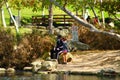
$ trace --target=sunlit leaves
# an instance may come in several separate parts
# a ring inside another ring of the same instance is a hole
[[[46,8],[48,9],[50,2],[50,0],[9,0],[10,3],[12,7],[19,9],[22,8],[26,7],[33,8],[33,11],[43,10],[41,9]],[[94,7],[94,6],[98,7],[99,10],[100,8],[100,4],[101,6],[100,0],[54,0],[59,3],[59,5],[63,6],[64,7],[70,7],[74,10],[81,10],[82,8],[87,6],[89,9],[88,5]],[[114,14],[117,12],[120,12],[120,7],[119,3],[120,5],[120,0],[103,0],[102,3],[102,10],[108,11],[109,13]],[[2,1],[4,0],[0,0],[0,4]]]
[[[39,0],[9,0],[9,1],[11,5],[11,7],[18,9],[25,8],[23,7],[33,8],[33,11],[38,11],[36,10],[41,9],[41,4],[42,0],[41,1]]]
[[[102,10],[106,11],[110,14],[116,14],[116,12],[120,12],[120,1],[118,0],[114,0],[110,1],[103,1],[101,5],[102,5]]]
[[[4,2],[3,0],[0,0],[0,6],[1,8]]]
[[[23,7],[22,3],[23,5],[23,0],[9,0],[10,6],[16,9],[20,9],[23,8]]]

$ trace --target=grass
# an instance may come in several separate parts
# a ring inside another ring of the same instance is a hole
[[[27,28],[23,27],[25,28],[22,27],[20,28],[19,29],[19,34],[22,35],[26,33],[32,33],[32,29],[31,28]],[[10,30],[12,34],[16,35],[16,31],[14,27],[13,26],[9,28],[6,29],[9,30]]]
[[[20,12],[21,14],[21,18],[30,18],[35,15],[42,15],[42,11],[33,12],[31,8],[23,8],[23,10],[22,8]],[[5,6],[3,8],[4,10],[5,18],[7,25],[9,25],[10,19],[9,13],[8,12]],[[66,14],[58,8],[54,8],[56,9],[52,12],[55,14]],[[16,16],[18,16],[18,10],[11,8],[12,14]],[[47,15],[48,15],[48,10],[44,10],[44,14]]]

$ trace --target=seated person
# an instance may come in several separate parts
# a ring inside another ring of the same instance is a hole
[[[62,36],[60,35],[57,36],[56,46],[50,51],[51,53],[51,59],[58,59],[58,56],[60,52],[61,50],[62,52],[63,46]],[[54,56],[54,57],[53,58],[53,56]]]
[[[62,55],[63,59],[63,63],[66,64],[67,62],[66,55],[68,51],[69,51],[67,46],[67,42],[66,38],[64,38],[60,35],[58,35],[56,43],[56,47],[55,45],[54,49],[51,50],[51,55],[56,54],[55,55],[55,57],[53,57],[51,56],[51,59],[58,59],[59,55]]]

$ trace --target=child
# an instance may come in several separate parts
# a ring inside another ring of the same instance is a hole
[[[63,58],[63,64],[67,64],[67,57],[66,56],[69,50],[67,46],[67,39],[66,38],[62,38],[63,44],[63,48],[61,54]]]

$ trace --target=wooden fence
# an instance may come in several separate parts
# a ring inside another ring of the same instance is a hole
[[[53,18],[53,25],[54,27],[63,26],[71,26],[74,21],[74,19],[67,15],[54,15]],[[46,26],[46,28],[49,24],[49,15],[43,15],[45,16],[41,15],[39,16],[32,16],[32,24],[36,26]]]

